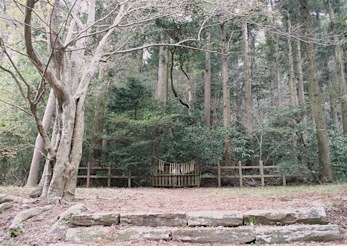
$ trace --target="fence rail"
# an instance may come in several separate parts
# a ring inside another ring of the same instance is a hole
[[[222,187],[222,179],[239,179],[240,188],[244,186],[244,179],[249,178],[260,178],[261,182],[261,186],[264,187],[265,185],[265,178],[282,178],[282,183],[285,187],[287,183],[286,177],[291,176],[293,175],[283,174],[266,174],[265,175],[264,170],[277,170],[280,168],[277,166],[264,166],[262,161],[259,161],[259,165],[257,166],[242,166],[242,164],[240,160],[237,166],[222,166],[218,164],[217,169],[217,175],[202,175],[201,177],[202,179],[207,178],[216,178],[218,182],[218,187]],[[258,170],[259,174],[246,174],[248,175],[243,174],[243,170],[244,170],[247,169]],[[226,175],[224,171],[231,171],[233,170],[237,170],[237,174],[230,175]]]
[[[222,166],[218,164],[214,169],[217,173],[214,175],[187,174],[175,175],[163,175],[162,179],[165,181],[156,181],[157,177],[152,177],[152,186],[155,180],[156,187],[172,186],[175,187],[185,186],[187,184],[183,182],[178,183],[180,176],[194,180],[194,182],[200,184],[200,179],[217,179],[218,187],[222,187],[222,180],[229,179],[238,179],[240,187],[244,187],[244,180],[249,178],[256,179],[260,179],[262,188],[265,186],[265,179],[270,178],[282,178],[282,183],[285,187],[287,183],[287,177],[296,176],[291,174],[282,174],[278,172],[279,168],[278,166],[264,166],[262,161],[259,161],[259,165],[255,166],[243,166],[240,160],[237,166]],[[115,168],[110,166],[92,166],[89,162],[87,167],[80,167],[78,171],[86,170],[85,174],[80,174],[76,177],[79,179],[86,179],[86,188],[90,187],[90,183],[91,179],[107,179],[107,187],[111,187],[111,181],[114,179],[127,179],[127,185],[129,188],[132,187],[132,179],[136,178],[136,176],[132,176],[130,172],[128,175],[114,175],[112,171],[115,170],[120,170],[119,168]],[[108,174],[102,175],[97,175],[91,174],[91,170],[106,170]],[[244,170],[257,170],[259,174],[244,174]],[[272,170],[272,174],[266,174],[266,170]],[[174,179],[174,183],[164,180]],[[200,185],[193,185],[198,187]],[[235,170],[235,172],[231,171]]]
[[[113,175],[112,172],[114,170],[119,170],[119,168],[115,168],[110,166],[91,166],[89,162],[87,167],[79,167],[79,172],[83,170],[86,170],[86,175],[80,175],[80,174],[76,177],[79,179],[86,179],[86,187],[89,188],[91,179],[107,179],[107,187],[110,188],[111,186],[111,180],[114,179],[127,179],[127,186],[130,188],[132,185],[132,181],[135,177],[136,176],[131,176],[131,172],[127,175]],[[104,175],[93,175],[91,174],[91,170],[106,170],[108,174]]]

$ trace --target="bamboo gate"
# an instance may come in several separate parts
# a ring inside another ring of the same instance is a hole
[[[201,181],[199,166],[195,162],[195,160],[190,161],[185,163],[174,163],[166,162],[160,159],[156,159],[156,163],[153,167],[152,186],[155,187],[200,187],[200,179]]]

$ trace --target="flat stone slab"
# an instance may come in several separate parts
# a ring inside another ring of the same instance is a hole
[[[186,214],[184,213],[127,213],[123,214],[120,214],[120,225],[145,226],[157,227],[162,226],[174,227],[181,226],[187,226],[187,221]]]
[[[242,244],[254,242],[256,238],[255,230],[251,227],[235,228],[229,228],[218,227],[214,228],[193,228],[173,229],[172,234],[172,241],[179,241],[193,243],[214,243],[235,244]]]
[[[69,221],[71,226],[87,226],[102,225],[107,226],[114,225],[118,225],[120,220],[120,215],[115,213],[97,213],[93,214],[81,213],[82,214],[73,215],[70,219]]]
[[[311,241],[320,242],[325,242],[341,240],[342,239],[342,235],[337,225],[289,225],[287,226],[273,226],[255,227],[256,233],[256,242],[259,243],[275,244],[276,243],[280,244],[284,243],[303,242],[313,242]]]
[[[66,235],[66,240],[74,242],[102,242],[104,243],[108,241],[110,242],[113,241],[119,242],[143,239],[150,240],[171,240],[171,230],[166,228],[156,228],[142,227],[124,228],[102,227],[97,227],[90,227],[72,228],[68,229]]]
[[[243,225],[243,220],[244,220],[242,212],[234,211],[196,211],[192,212],[187,212],[186,214],[187,216],[188,226],[211,226],[216,227],[220,226],[227,227],[232,227],[239,226]]]
[[[322,207],[318,207],[316,208],[303,209],[291,210],[252,210],[244,212],[244,223],[247,225],[263,224],[264,225],[286,225],[298,223],[301,224],[327,224],[328,222],[326,216],[325,209]]]
[[[100,242],[104,243],[111,242],[119,242],[144,239],[157,241],[161,240],[194,243],[210,243],[233,244],[245,244],[249,243],[262,244],[289,244],[297,242],[328,242],[342,240],[342,234],[337,225],[288,225],[286,226],[247,226],[230,228],[224,227],[195,227],[173,228],[163,227],[159,228],[143,227],[123,227],[119,226],[113,227],[103,227],[99,226],[72,228],[68,229],[66,235],[66,241],[74,243]]]

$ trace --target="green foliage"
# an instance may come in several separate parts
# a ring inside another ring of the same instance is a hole
[[[108,106],[110,111],[122,113],[127,112],[131,112],[133,118],[136,119],[138,111],[140,108],[145,106],[146,100],[149,94],[148,92],[138,79],[129,77],[127,82],[125,86],[120,88],[116,87],[113,87],[112,92],[112,98]]]
[[[310,125],[304,125],[299,122],[304,112],[302,108],[298,107],[280,107],[276,108],[272,108],[264,111],[267,119],[266,123],[257,125],[255,129],[256,143],[257,145],[253,159],[261,158],[266,165],[276,165],[280,167],[280,173],[299,175],[306,180],[318,180],[318,160],[316,150],[316,145],[315,136],[312,134],[309,135],[309,141],[305,142],[303,139],[303,131],[311,132],[309,130]]]
[[[257,217],[253,216],[249,216],[245,218],[245,225],[249,225],[252,226],[257,225],[259,224],[258,219]]]
[[[347,137],[340,134],[334,131],[330,131],[330,137],[329,135],[330,142],[331,158],[332,166],[334,174],[334,177],[336,181],[346,181],[347,179]]]
[[[31,116],[28,112],[24,112],[24,110],[28,110],[22,99],[19,95],[15,84],[11,80],[6,73],[1,72],[2,79],[0,83],[0,99],[1,97],[0,106],[0,168],[1,172],[0,177],[0,184],[23,184],[26,178],[27,172],[29,168],[33,147],[33,143],[35,138],[36,130],[35,124]]]
[[[23,234],[24,231],[23,226],[17,226],[19,227],[9,229],[9,235],[11,238],[16,237],[17,237]]]
[[[315,132],[311,121],[306,125],[301,124],[301,117],[310,110],[290,106],[276,107],[274,92],[277,80],[281,80],[281,95],[285,101],[281,104],[287,104],[288,48],[286,39],[290,36],[294,45],[297,39],[302,40],[305,33],[301,29],[300,3],[287,0],[282,1],[272,1],[275,10],[270,14],[255,10],[247,13],[252,61],[252,88],[254,107],[254,141],[250,142],[242,125],[245,121],[243,113],[244,106],[244,60],[242,48],[242,40],[241,19],[233,14],[228,16],[228,9],[218,10],[218,3],[215,7],[206,2],[193,1],[184,10],[188,15],[168,16],[150,21],[122,27],[112,36],[110,49],[106,52],[111,51],[121,43],[124,49],[139,47],[145,44],[166,42],[171,44],[185,40],[180,46],[168,46],[172,56],[169,62],[172,72],[173,83],[181,99],[184,99],[186,83],[188,75],[192,86],[193,101],[189,110],[183,106],[175,98],[164,103],[156,101],[152,96],[158,68],[158,46],[107,59],[107,72],[103,78],[93,80],[90,87],[94,92],[100,89],[100,79],[116,85],[105,96],[107,106],[105,132],[93,129],[94,120],[89,111],[100,110],[98,103],[88,99],[87,108],[85,150],[89,148],[102,153],[101,165],[117,165],[124,173],[131,172],[135,175],[148,175],[153,157],[158,157],[170,162],[184,162],[194,159],[200,164],[207,167],[222,162],[224,138],[229,137],[231,141],[233,160],[251,162],[259,159],[263,160],[265,165],[279,165],[282,173],[307,174],[309,180],[319,180],[319,165]],[[3,174],[0,178],[0,182],[9,182],[17,179],[22,181],[29,164],[36,131],[34,121],[21,111],[0,103],[0,166]],[[333,63],[334,49],[333,45],[319,45],[331,37],[332,26],[328,16],[327,3],[321,0],[310,1],[312,9],[312,23],[316,32],[314,36],[317,67],[316,74],[323,92],[327,92],[338,100],[338,93],[326,86],[328,78],[335,82]],[[223,90],[221,81],[220,24],[224,22],[229,48],[228,52],[231,104],[239,125],[228,128],[223,128]],[[330,141],[332,164],[336,180],[346,180],[347,146],[346,138],[336,131],[330,131]],[[211,50],[211,87],[213,126],[207,127],[202,124],[204,105],[204,77],[205,49]],[[110,24],[112,20],[102,17],[116,15],[118,11],[108,12],[118,6],[114,1],[97,1],[97,10],[96,14],[100,27]],[[332,0],[336,16],[336,32],[341,38],[347,29],[345,9],[347,5],[341,0]],[[25,77],[35,88],[42,79],[30,62],[19,58],[18,67]],[[7,95],[15,95],[11,78],[1,72],[0,99],[7,100]],[[44,29],[34,29],[35,47],[39,52],[47,50],[46,36]],[[103,37],[104,31],[99,33],[89,41],[86,52],[92,55],[94,45]],[[106,131],[107,148],[98,143],[91,143],[90,139],[103,139]],[[288,17],[291,21],[292,31],[289,35],[285,33],[288,28]],[[305,45],[302,44],[303,65],[305,63]],[[303,130],[308,134],[308,142],[303,141]],[[23,101],[10,101],[24,108]],[[86,21],[87,13],[81,13],[81,21]],[[22,50],[22,42],[18,42],[18,52]],[[89,158],[87,150],[83,156],[84,161]],[[147,9],[148,16],[157,9]],[[169,98],[173,96],[169,87]],[[294,58],[297,51],[293,46]],[[182,46],[192,46],[193,50]],[[138,58],[146,56],[146,61]],[[260,27],[266,27],[258,33]],[[135,39],[128,39],[127,34]],[[296,138],[297,145],[292,144]],[[346,49],[345,41],[342,48]]]
[[[201,112],[192,110],[189,111],[176,100],[169,101],[164,104],[156,101],[148,95],[145,99],[142,94],[137,92],[142,88],[137,83],[134,87],[134,81],[130,82],[121,90],[113,90],[115,96],[109,107],[106,126],[108,133],[109,146],[107,150],[107,156],[103,163],[115,164],[125,172],[131,172],[136,175],[149,175],[150,167],[153,157],[158,157],[170,162],[185,162],[194,159],[203,166],[215,165],[220,162],[223,151],[223,142],[225,134],[229,134],[224,128],[211,128],[200,125]],[[138,117],[132,117],[131,113],[135,107],[138,112]]]

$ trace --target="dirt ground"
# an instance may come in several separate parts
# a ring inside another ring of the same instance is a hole
[[[122,212],[167,212],[180,211],[185,212],[189,211],[230,210],[246,211],[253,209],[292,209],[325,206],[329,222],[340,226],[344,237],[343,241],[333,243],[337,245],[347,245],[347,184],[333,185],[253,188],[184,188],[174,189],[152,188],[79,188],[76,192],[76,203],[83,203],[88,208],[88,212],[105,212],[109,211]],[[38,201],[33,204],[18,204],[0,214],[0,245],[8,246],[17,245],[74,245],[66,243],[64,233],[56,234],[48,233],[51,227],[61,213],[69,207],[68,205],[54,205],[53,209],[27,220],[24,224],[25,233],[17,238],[9,238],[8,229],[15,215],[25,208],[42,206],[46,205],[44,201]],[[202,245],[179,242],[165,242],[134,241],[130,242],[109,244],[106,245],[146,245],[150,246],[159,245],[179,246]],[[29,198],[30,189],[21,187],[0,187],[0,194],[9,194]],[[290,245],[333,245],[332,243],[296,243]],[[100,245],[102,244],[90,244],[79,245]],[[212,244],[216,246],[221,244]]]

